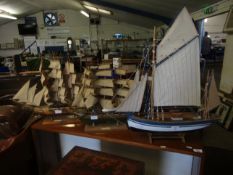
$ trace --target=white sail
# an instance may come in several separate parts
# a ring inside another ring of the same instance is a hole
[[[19,91],[15,94],[13,98],[14,100],[18,100],[20,102],[27,102],[28,96],[28,92],[30,83],[30,79],[29,81],[27,81]]]
[[[129,96],[117,107],[115,111],[118,112],[139,112],[141,108],[144,95],[145,87],[146,87],[147,77],[148,77],[147,74],[144,76],[142,76],[141,81],[137,83],[137,84],[130,92]]]
[[[168,31],[165,36],[157,47],[157,52],[156,56],[157,62],[160,62],[167,57],[176,51],[183,46],[188,42],[197,36],[198,36],[198,34],[194,25],[191,17],[188,12],[186,8],[183,8],[181,12],[179,14],[169,30]]]
[[[28,92],[28,97],[27,102],[28,104],[32,104],[33,103],[34,95],[35,97],[36,88],[37,84],[36,84],[30,88]]]
[[[164,62],[155,68],[154,79],[154,106],[200,106],[200,77],[199,46],[199,41],[197,37],[190,43],[184,47]]]
[[[207,110],[209,111],[215,108],[219,105],[221,104],[220,97],[218,96],[218,92],[215,80],[214,75],[212,75],[210,84],[208,97],[207,106]]]
[[[154,106],[200,106],[200,72],[199,41],[195,27],[190,16],[185,8],[184,8],[178,16],[174,23],[164,38],[159,45],[157,49],[157,65],[154,71]]]

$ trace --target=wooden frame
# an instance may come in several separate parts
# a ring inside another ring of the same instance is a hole
[[[220,122],[223,126],[225,122],[228,114],[230,110],[230,105],[226,103],[221,103],[217,109],[215,114],[218,116],[219,116],[220,120]]]

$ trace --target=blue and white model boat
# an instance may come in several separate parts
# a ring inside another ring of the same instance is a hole
[[[179,14],[173,24],[157,47],[156,54],[156,60],[154,54],[151,64],[151,69],[146,71],[143,71],[139,79],[135,80],[135,86],[131,88],[128,97],[116,108],[110,111],[121,112],[130,112],[130,114],[127,121],[130,128],[154,132],[181,132],[197,130],[207,127],[217,120],[209,115],[208,111],[218,106],[220,101],[217,95],[217,90],[213,75],[209,75],[205,90],[203,97],[203,105],[201,105],[201,94],[200,71],[200,58],[199,37],[191,17],[185,7]],[[177,112],[174,112],[174,107],[177,109],[200,109],[198,110],[181,110]],[[153,50],[155,54],[155,40],[154,38]],[[152,72],[151,76],[149,76],[149,72]],[[108,111],[106,108],[102,111]]]

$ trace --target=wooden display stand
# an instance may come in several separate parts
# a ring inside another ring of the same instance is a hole
[[[171,140],[176,139],[181,139],[182,142],[185,143],[185,133],[148,133],[149,138],[149,142],[152,143],[153,143],[153,140],[159,140],[164,139],[168,140],[167,139]]]

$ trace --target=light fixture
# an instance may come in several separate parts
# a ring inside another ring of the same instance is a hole
[[[87,17],[88,18],[89,18],[89,14],[86,12],[82,10],[81,9],[80,13]]]
[[[98,9],[94,7],[86,5],[83,6],[89,10],[93,11],[98,12]]]
[[[206,18],[205,17],[204,22],[207,23],[208,19]]]
[[[83,5],[85,8],[89,10],[94,12],[98,12],[104,14],[110,15],[113,13],[111,11],[99,8],[94,7],[89,5]]]
[[[99,12],[104,14],[111,15],[111,11],[110,11],[103,9],[98,9]]]
[[[18,18],[14,16],[7,12],[3,10],[0,10],[0,18],[6,18],[15,20]]]
[[[207,35],[208,38],[210,38],[210,35]]]

